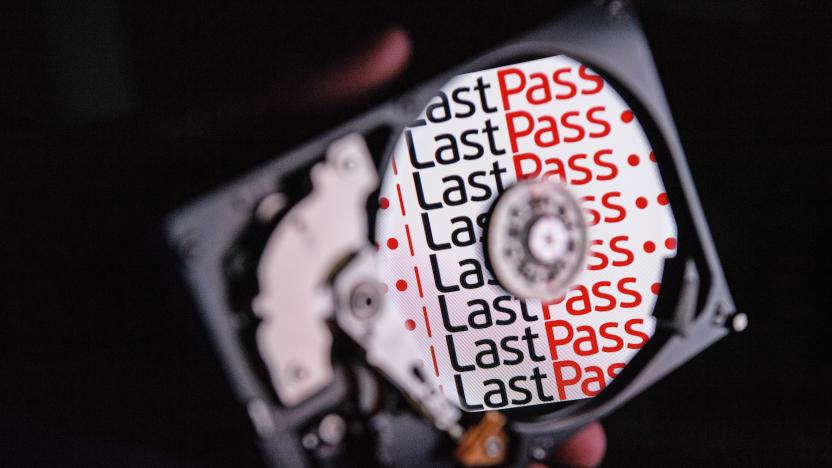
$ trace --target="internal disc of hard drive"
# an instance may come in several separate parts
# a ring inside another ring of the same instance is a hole
[[[637,116],[611,84],[594,71],[564,54],[457,76],[448,82],[401,135],[384,170],[375,232],[379,250],[379,270],[391,305],[421,350],[426,375],[436,379],[445,395],[466,411],[503,409],[583,399],[595,396],[606,387],[654,333],[653,312],[662,282],[664,262],[677,252],[677,227],[652,149]]]

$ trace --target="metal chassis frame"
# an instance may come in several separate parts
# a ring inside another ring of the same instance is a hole
[[[726,321],[734,312],[734,306],[645,37],[631,10],[596,3],[585,5],[509,43],[442,74],[401,97],[388,102],[271,161],[169,215],[165,225],[166,236],[181,260],[181,267],[236,394],[245,405],[269,461],[302,466],[304,458],[296,437],[283,430],[310,416],[310,410],[334,405],[346,393],[346,381],[336,373],[335,383],[308,403],[289,410],[272,405],[268,390],[254,372],[235,334],[237,328],[226,300],[226,285],[222,275],[222,257],[251,218],[255,205],[266,195],[280,190],[283,176],[322,158],[330,141],[351,132],[365,133],[384,124],[393,130],[385,158],[402,129],[412,122],[437,89],[455,75],[532,58],[565,54],[587,64],[616,85],[630,104],[641,108],[635,115],[653,131],[648,133],[664,176],[678,181],[673,192],[668,186],[672,206],[685,206],[683,212],[673,211],[680,225],[680,238],[685,234],[697,251],[682,256],[681,287],[671,305],[671,316],[658,325],[669,333],[623,384],[610,387],[588,403],[531,419],[511,422],[514,432],[523,435],[518,452],[527,457],[555,443],[583,425],[604,416],[726,334]]]

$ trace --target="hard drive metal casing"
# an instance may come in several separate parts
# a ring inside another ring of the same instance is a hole
[[[679,229],[680,245],[686,246],[666,265],[661,294],[653,314],[658,318],[656,335],[601,395],[557,411],[510,420],[511,430],[522,436],[515,448],[515,460],[520,464],[542,446],[548,447],[588,422],[601,418],[726,334],[745,327],[735,310],[647,42],[631,10],[589,4],[439,76],[403,96],[386,103],[269,162],[171,214],[165,226],[167,237],[181,260],[181,268],[238,398],[246,407],[267,458],[274,463],[303,466],[304,458],[298,436],[284,430],[311,410],[334,406],[347,390],[342,376],[336,375],[335,383],[303,405],[289,409],[276,406],[267,385],[254,369],[239,340],[238,327],[227,299],[227,283],[223,271],[223,259],[251,218],[258,203],[268,195],[282,190],[287,176],[321,159],[331,141],[350,133],[367,134],[382,126],[392,130],[383,157],[387,158],[395,139],[443,84],[458,74],[535,58],[564,54],[589,65],[615,86],[639,117],[654,150]]]

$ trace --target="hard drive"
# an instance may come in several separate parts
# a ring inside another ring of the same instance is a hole
[[[165,232],[181,261],[181,269],[234,388],[257,433],[266,460],[273,466],[476,466],[521,465],[541,459],[575,430],[604,416],[726,334],[746,328],[747,316],[736,313],[650,52],[633,11],[615,2],[587,4],[464,64],[254,170],[172,213]]]

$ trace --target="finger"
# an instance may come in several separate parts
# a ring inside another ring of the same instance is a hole
[[[551,458],[555,464],[560,465],[579,467],[591,467],[599,465],[603,459],[606,449],[606,436],[602,426],[599,423],[595,422],[586,426],[580,430],[556,449]]]
[[[146,110],[143,114],[125,122],[113,122],[106,130],[111,133],[127,132],[131,135],[140,135],[134,140],[146,142],[134,157],[143,160],[165,155],[176,154],[182,158],[201,154],[201,145],[209,145],[230,135],[237,135],[249,128],[272,127],[276,121],[282,125],[292,125],[298,114],[319,114],[363,97],[395,78],[405,67],[411,55],[411,42],[408,33],[400,28],[391,28],[377,37],[367,46],[335,65],[300,73],[300,78],[286,78],[286,69],[278,70],[283,76],[276,78],[271,73],[259,80],[262,84],[246,92],[177,98]],[[86,157],[108,156],[106,151],[99,155],[85,151]]]
[[[341,105],[360,98],[383,86],[399,75],[408,63],[412,49],[410,37],[406,31],[397,26],[386,31],[373,40],[369,46],[338,64],[313,73],[308,79],[301,92],[292,97],[295,104],[308,110],[314,110]]]

